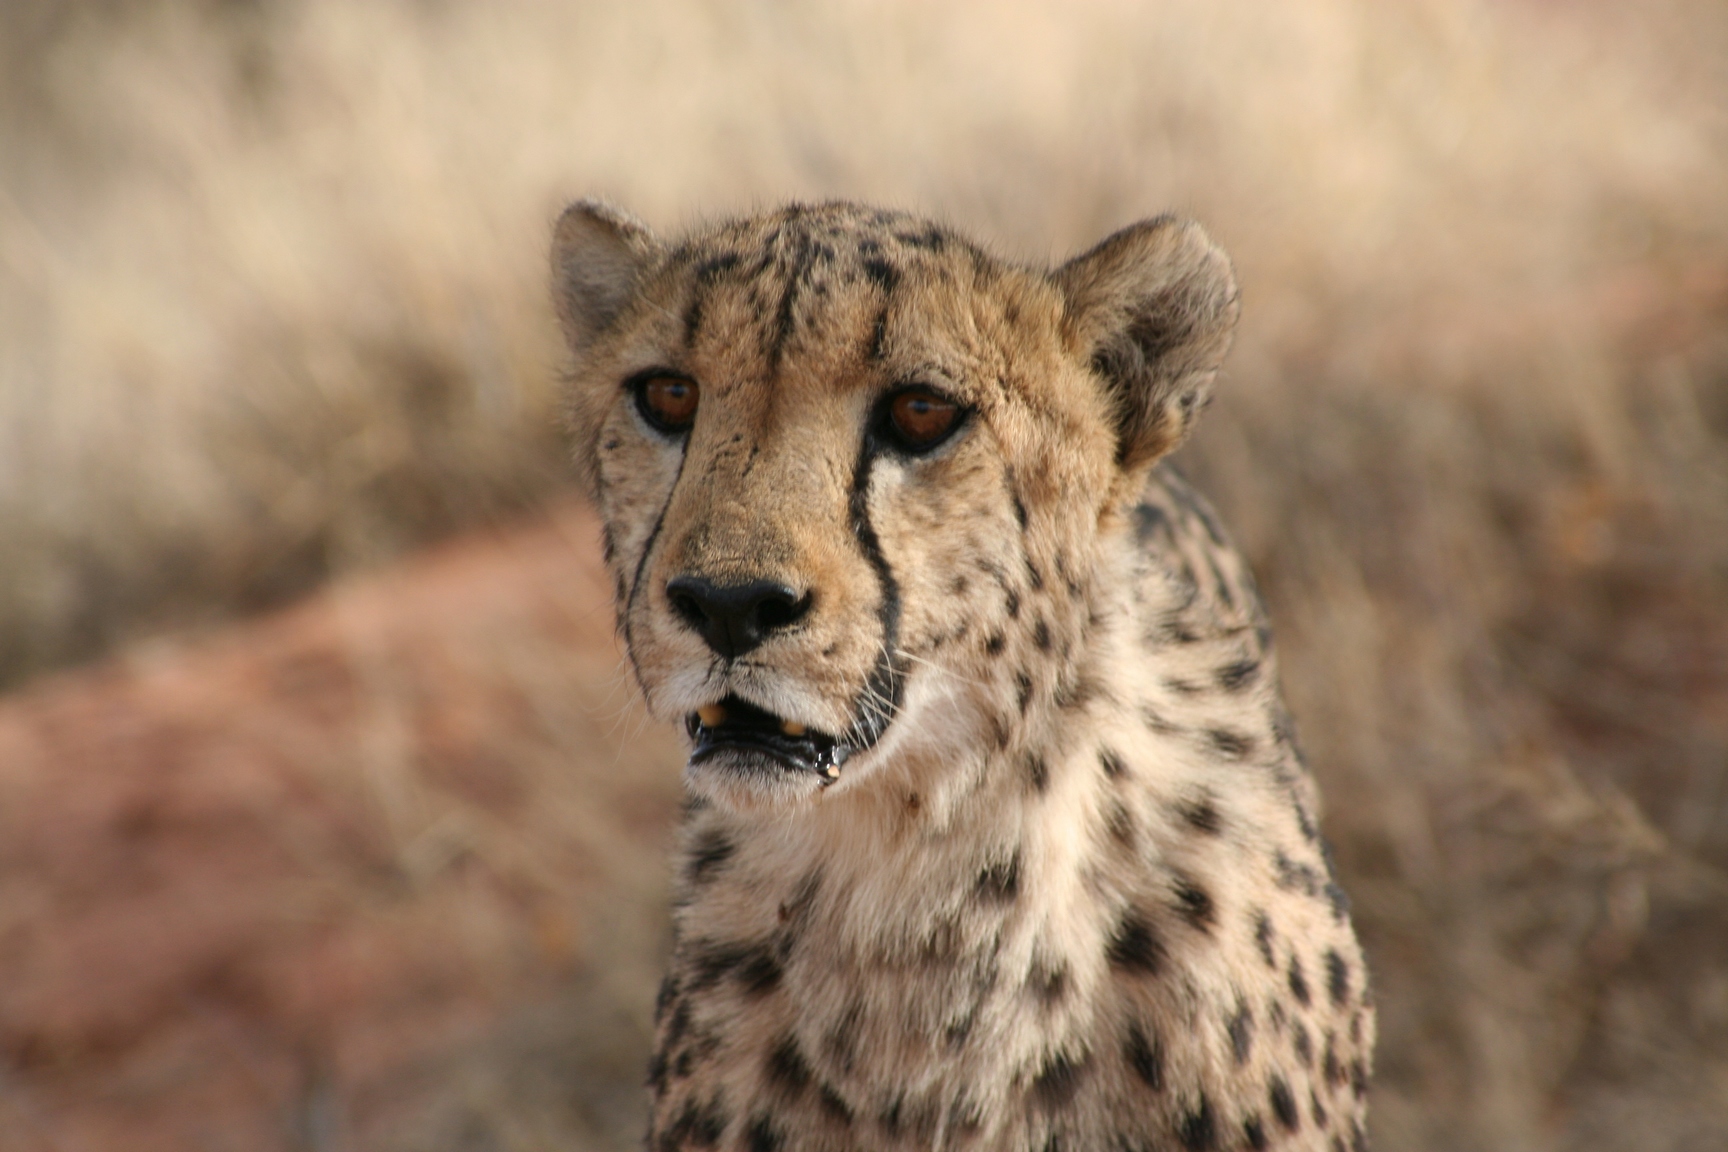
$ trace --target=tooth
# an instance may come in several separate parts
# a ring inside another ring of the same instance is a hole
[[[726,716],[725,708],[718,704],[710,704],[699,707],[696,711],[703,726],[712,728],[724,723]]]
[[[839,770],[837,766],[830,764],[822,767],[822,773],[825,778],[831,781],[839,778]]]
[[[791,720],[782,720],[780,725],[784,734],[794,737],[799,737],[804,736],[807,730],[805,725]]]

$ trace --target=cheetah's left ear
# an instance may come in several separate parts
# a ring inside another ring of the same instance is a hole
[[[1238,314],[1238,291],[1230,261],[1197,224],[1168,216],[1130,225],[1059,268],[1052,276],[1066,297],[1065,325],[1104,385],[1116,409],[1118,465],[1128,473],[1143,468],[1181,443],[1210,396],[1211,384],[1229,346]]]

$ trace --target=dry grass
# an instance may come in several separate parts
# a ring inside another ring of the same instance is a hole
[[[1435,0],[1045,5],[582,3],[52,4],[39,0],[0,15],[0,678],[18,679],[135,637],[264,605],[437,534],[533,505],[559,481],[552,413],[558,352],[541,286],[546,225],[564,198],[598,191],[659,223],[788,197],[841,194],[935,211],[1033,259],[1070,251],[1126,220],[1174,206],[1202,218],[1239,259],[1245,326],[1222,397],[1185,459],[1253,554],[1278,622],[1292,704],[1329,797],[1329,822],[1379,977],[1385,1037],[1374,1124],[1385,1148],[1719,1148],[1728,1129],[1728,201],[1728,18],[1703,0],[1627,5]]]

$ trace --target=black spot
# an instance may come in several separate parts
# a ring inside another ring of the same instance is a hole
[[[1187,878],[1178,876],[1174,883],[1174,891],[1178,904],[1178,910],[1191,926],[1203,932],[1210,932],[1216,921],[1216,912],[1213,899],[1207,891]]]
[[[963,574],[955,577],[951,585],[951,590],[953,594],[957,596],[965,594],[969,588],[969,582],[967,577]]]
[[[667,1023],[663,1043],[669,1047],[681,1039],[689,1027],[691,1020],[691,1008],[688,1001],[679,1001],[672,1011]]]
[[[1209,569],[1218,598],[1226,608],[1232,608],[1235,604],[1234,592],[1230,583],[1226,578],[1218,563],[1215,555],[1208,553],[1207,560]]]
[[[844,1127],[848,1127],[853,1123],[854,1114],[851,1108],[832,1086],[824,1083],[818,1086],[818,1102],[824,1114]]]
[[[1349,990],[1349,971],[1347,963],[1336,950],[1328,950],[1325,959],[1327,971],[1327,985],[1332,1004],[1336,1007],[1342,1007],[1347,998]]]
[[[1282,1077],[1274,1075],[1269,1083],[1269,1102],[1274,1115],[1287,1130],[1296,1131],[1300,1123],[1300,1118],[1292,1092]]]
[[[1248,1147],[1256,1152],[1262,1152],[1269,1146],[1261,1119],[1257,1116],[1251,1116],[1244,1120],[1244,1138]]]
[[[1124,914],[1109,943],[1107,957],[1112,964],[1132,972],[1156,975],[1161,971],[1165,957],[1164,947],[1153,927],[1137,909],[1129,908]]]
[[[1047,762],[1044,757],[1036,753],[1029,753],[1026,758],[1026,768],[1029,780],[1032,786],[1037,792],[1042,793],[1047,789],[1049,776]]]
[[[1112,800],[1105,810],[1106,829],[1113,840],[1125,848],[1133,849],[1136,831],[1132,817],[1128,810],[1120,801]]]
[[[990,654],[995,655],[1001,653],[1005,644],[1005,636],[1000,632],[995,632],[988,637],[985,645],[986,651]]]
[[[1148,644],[1168,642],[1183,645],[1193,644],[1202,639],[1201,634],[1188,624],[1179,612],[1173,612],[1162,621],[1155,633],[1150,633],[1144,638]],[[1171,690],[1188,695],[1198,694],[1203,690],[1200,685],[1190,681],[1172,679],[1165,682]]]
[[[1006,610],[1011,619],[1017,619],[1021,606],[1020,596],[1014,589],[1006,590],[1005,603]]]
[[[1311,897],[1318,896],[1321,886],[1320,872],[1309,864],[1294,861],[1280,849],[1275,852],[1273,861],[1278,886],[1287,890],[1299,891]]]
[[[1239,760],[1247,756],[1253,748],[1254,744],[1253,738],[1246,734],[1226,729],[1209,729],[1206,734],[1213,747],[1228,759]]]
[[[1057,965],[1053,967],[1035,958],[1028,974],[1027,986],[1033,996],[1043,1005],[1050,1006],[1060,1001],[1066,994],[1069,976],[1066,966]]]
[[[1266,912],[1256,912],[1255,923],[1255,941],[1262,957],[1268,968],[1276,969],[1276,961],[1272,946],[1274,931],[1272,924]]]
[[[1300,1021],[1294,1025],[1293,1040],[1293,1049],[1297,1058],[1304,1068],[1311,1068],[1313,1064],[1313,1049],[1310,1035],[1305,1026]]]
[[[1032,692],[1032,682],[1026,671],[1022,670],[1015,673],[1015,678],[1017,697],[1017,708],[1023,716],[1027,710]]]
[[[1024,503],[1018,492],[1011,492],[1011,497],[1015,516],[1021,530],[1026,531],[1028,524],[1028,513]]]
[[[887,294],[893,294],[899,278],[899,271],[883,257],[868,257],[862,263],[862,267],[867,277]]]
[[[1176,734],[1182,731],[1181,727],[1169,721],[1149,705],[1143,705],[1140,711],[1143,722],[1151,731],[1161,734]]]
[[[1202,1093],[1197,1108],[1183,1116],[1177,1128],[1178,1139],[1189,1152],[1208,1152],[1216,1147],[1215,1123],[1208,1098]]]
[[[1099,755],[1100,763],[1106,777],[1113,780],[1121,779],[1127,773],[1127,767],[1121,756],[1112,748],[1102,748]]]
[[[1044,585],[1044,577],[1037,565],[1030,558],[1026,559],[1026,567],[1029,585],[1033,591],[1043,590]]]
[[[692,958],[689,986],[692,991],[699,991],[712,987],[728,974],[744,963],[751,950],[749,946],[699,943],[691,946]]]
[[[1181,815],[1188,824],[1200,832],[1210,835],[1220,835],[1222,828],[1222,817],[1216,805],[1209,798],[1181,806]]]
[[[1301,1005],[1305,1007],[1309,1006],[1311,1002],[1309,989],[1299,957],[1292,952],[1288,972],[1288,983],[1291,991]]]
[[[1360,1057],[1352,1061],[1350,1065],[1350,1081],[1353,1094],[1357,1099],[1362,1099],[1366,1094],[1368,1086],[1368,1075],[1365,1063]]]
[[[930,225],[921,232],[898,232],[894,235],[899,241],[913,247],[937,253],[944,247],[946,236],[934,225]]]
[[[1310,1104],[1313,1121],[1318,1128],[1325,1129],[1329,1126],[1329,1116],[1315,1090],[1310,1090]]]
[[[756,996],[764,995],[776,988],[782,977],[782,968],[779,962],[767,948],[755,951],[739,970],[739,978],[746,992]]]
[[[667,1080],[667,1060],[666,1053],[662,1050],[654,1053],[649,1063],[647,1083],[657,1097],[664,1091]]]
[[[722,1137],[726,1124],[726,1118],[717,1099],[701,1107],[694,1101],[687,1101],[669,1125],[661,1132],[657,1144],[665,1152],[678,1152],[693,1145],[700,1147],[714,1147]]]
[[[656,997],[653,1021],[656,1026],[660,1024],[679,991],[679,983],[675,975],[669,974],[663,978]]]
[[[854,998],[848,1005],[844,1012],[823,1037],[823,1050],[843,1073],[851,1073],[856,1061],[856,1035],[863,1013],[863,1004]]]
[[[1047,1060],[1033,1081],[1032,1092],[1037,1102],[1047,1108],[1059,1108],[1072,1100],[1089,1066],[1089,1062],[1084,1058],[1077,1060],[1065,1053],[1056,1053]]]
[[[1011,901],[1017,896],[1020,871],[1020,857],[1017,852],[1007,860],[989,864],[979,874],[976,885],[976,892],[982,898],[994,901]]]
[[[1219,669],[1216,674],[1217,684],[1228,691],[1238,691],[1250,685],[1257,677],[1260,667],[1259,661],[1252,659],[1246,659],[1225,666]]]
[[[735,853],[736,847],[720,830],[710,829],[699,835],[688,859],[686,873],[688,881],[695,886],[711,878],[711,874],[720,869]]]
[[[1072,572],[1064,553],[1058,553],[1055,558],[1056,569],[1068,592],[1071,599],[1078,600],[1084,596],[1084,587]]]
[[[1253,1018],[1250,1008],[1244,1003],[1239,1003],[1236,1013],[1229,1020],[1227,1026],[1235,1063],[1239,1065],[1245,1063],[1251,1054],[1253,1035]]]
[[[1033,635],[1035,645],[1042,651],[1049,652],[1051,645],[1051,633],[1047,622],[1040,616],[1035,625]]]
[[[1341,1086],[1348,1081],[1348,1073],[1338,1058],[1335,1047],[1335,1037],[1329,1033],[1326,1040],[1322,1065],[1323,1074],[1327,1082],[1335,1086]]]
[[[1162,1090],[1164,1082],[1164,1065],[1162,1048],[1155,1038],[1150,1041],[1138,1024],[1130,1024],[1124,1047],[1124,1055],[1130,1067],[1149,1088],[1155,1091]]]
[[[793,1036],[787,1033],[771,1051],[766,1061],[766,1070],[769,1082],[794,1095],[801,1093],[808,1085],[811,1079],[811,1071]]]
[[[764,1114],[757,1114],[751,1121],[747,1134],[749,1152],[779,1152],[783,1138],[773,1126],[769,1117]]]
[[[1150,503],[1143,503],[1135,507],[1132,514],[1137,541],[1143,545],[1148,543],[1153,535],[1160,532],[1168,532],[1169,520],[1162,509]]]
[[[725,1131],[727,1119],[718,1099],[711,1101],[699,1114],[691,1132],[692,1139],[700,1146],[712,1146],[718,1143]]]
[[[1349,899],[1343,888],[1335,882],[1328,882],[1324,888],[1324,893],[1334,916],[1337,920],[1342,921],[1347,918],[1350,907]]]

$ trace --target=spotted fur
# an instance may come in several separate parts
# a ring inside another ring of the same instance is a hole
[[[953,232],[911,216],[847,204],[795,205],[663,243],[623,213],[585,201],[561,218],[553,255],[555,298],[575,359],[569,416],[578,462],[600,505],[630,665],[653,715],[675,722],[729,694],[857,748],[832,784],[811,773],[690,770],[673,957],[658,1005],[650,1149],[977,1149],[1027,1151],[1360,1148],[1374,1021],[1361,954],[1318,831],[1318,801],[1278,695],[1270,634],[1249,572],[1204,501],[1160,461],[1204,405],[1235,320],[1237,295],[1227,261],[1195,226],[1165,218],[1133,226],[1053,272],[1004,263]],[[799,621],[732,661],[719,658],[669,603],[667,583],[689,573],[715,580],[775,579],[811,599]],[[965,407],[964,426],[928,456],[901,453],[871,430],[882,397],[910,383],[937,389]],[[700,384],[700,410],[687,436],[666,436],[644,423],[625,382],[669,370]]]

